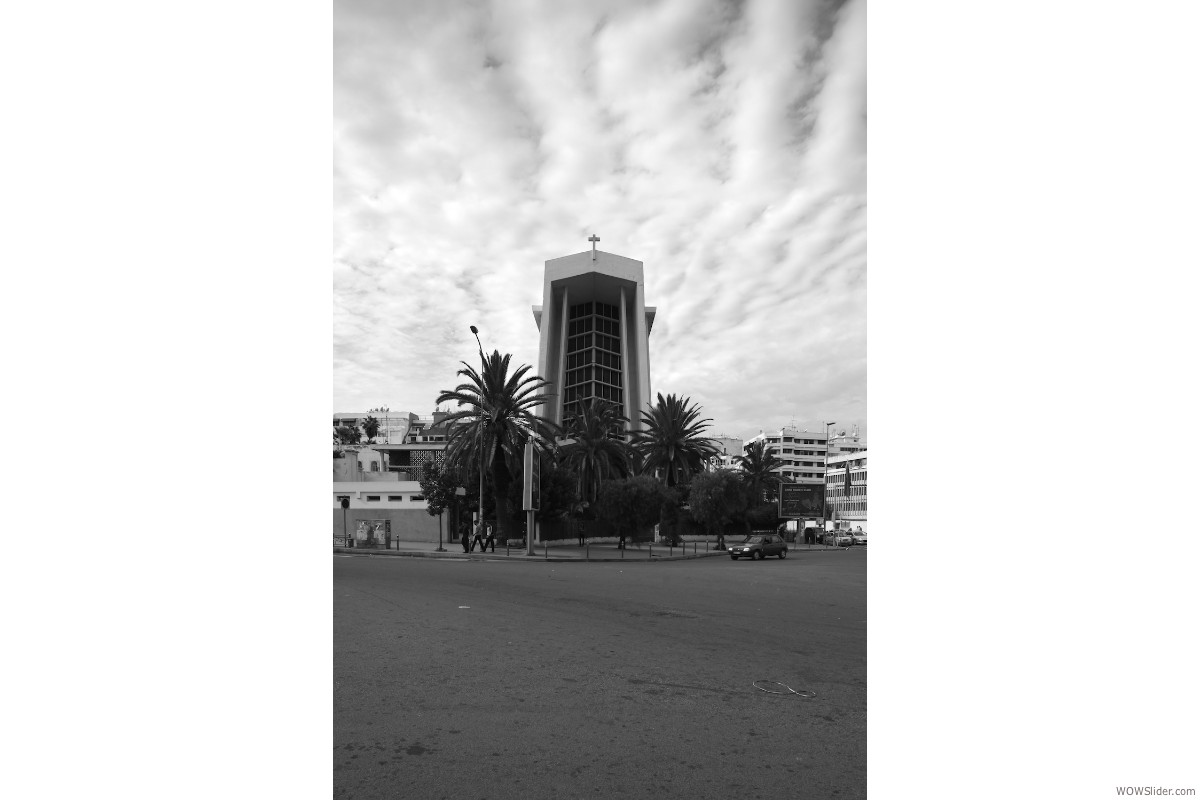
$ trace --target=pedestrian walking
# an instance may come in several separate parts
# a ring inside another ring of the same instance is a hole
[[[460,530],[461,545],[464,553],[468,553],[470,550],[470,529],[468,525],[465,529]]]
[[[468,552],[473,552],[477,543],[479,544],[481,551],[485,548],[482,530],[483,528],[483,524],[481,520],[477,525]]]
[[[486,552],[489,543],[490,543],[492,552],[495,553],[495,543],[494,528],[492,524],[488,524],[486,527],[487,536],[481,543],[481,552]]]

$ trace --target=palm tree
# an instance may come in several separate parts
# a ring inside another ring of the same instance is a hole
[[[378,419],[372,416],[368,416],[362,424],[363,431],[365,434],[369,443],[378,435],[380,427],[380,423]]]
[[[753,504],[764,503],[764,488],[772,484],[778,484],[780,477],[772,472],[784,464],[771,451],[767,450],[763,440],[758,440],[747,446],[744,455],[735,457],[734,461],[743,469],[743,479],[748,487]]]
[[[448,464],[464,470],[473,464],[483,463],[485,471],[490,470],[497,522],[501,539],[512,538],[508,494],[514,475],[521,474],[524,443],[531,439],[539,451],[551,450],[557,426],[532,414],[530,410],[547,402],[549,396],[541,392],[550,384],[539,376],[525,376],[531,366],[523,365],[510,376],[508,372],[511,355],[495,351],[484,359],[481,371],[477,371],[465,362],[457,374],[469,379],[452,390],[442,390],[435,403],[452,402],[466,409],[450,414],[443,421],[450,429],[445,457]]]
[[[560,449],[560,462],[578,474],[578,492],[581,503],[594,505],[602,479],[626,477],[630,474],[630,448],[620,437],[629,419],[620,414],[618,407],[602,400],[593,400],[585,403],[581,415],[572,419],[565,434],[574,440]]]
[[[681,398],[671,393],[665,398],[658,392],[657,402],[650,410],[641,412],[643,429],[633,433],[633,445],[641,457],[641,470],[660,476],[669,487],[688,483],[692,474],[703,471],[703,464],[706,459],[720,452],[717,446],[702,435],[711,419],[700,419],[701,408],[691,404],[690,398]]]

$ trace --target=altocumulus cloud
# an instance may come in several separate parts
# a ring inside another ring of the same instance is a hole
[[[427,415],[439,390],[456,385],[458,361],[475,359],[471,323],[480,327],[485,348],[513,353],[514,363],[536,365],[538,339],[530,308],[539,303],[544,260],[588,249],[590,232],[601,236],[600,248],[645,262],[648,303],[659,308],[651,343],[652,390],[690,395],[714,421],[713,432],[743,437],[791,422],[816,427],[822,418],[866,424],[866,3],[785,0],[620,2],[376,2],[337,0],[334,7],[334,410],[362,410],[379,404]]]

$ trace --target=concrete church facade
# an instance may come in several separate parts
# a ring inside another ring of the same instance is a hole
[[[553,400],[540,408],[538,414],[560,425],[579,413],[587,399],[602,399],[617,405],[635,430],[641,428],[640,412],[652,406],[648,341],[657,308],[646,306],[643,262],[594,249],[597,238],[592,236],[593,250],[545,261],[542,305],[533,307],[533,316],[540,332],[538,373],[552,384]]]

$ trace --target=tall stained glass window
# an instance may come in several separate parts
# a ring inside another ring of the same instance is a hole
[[[599,399],[623,407],[624,398],[622,382],[622,356],[618,306],[599,302],[587,302],[572,306],[569,313],[563,408],[563,421],[568,427],[572,419],[580,415],[585,401]]]

